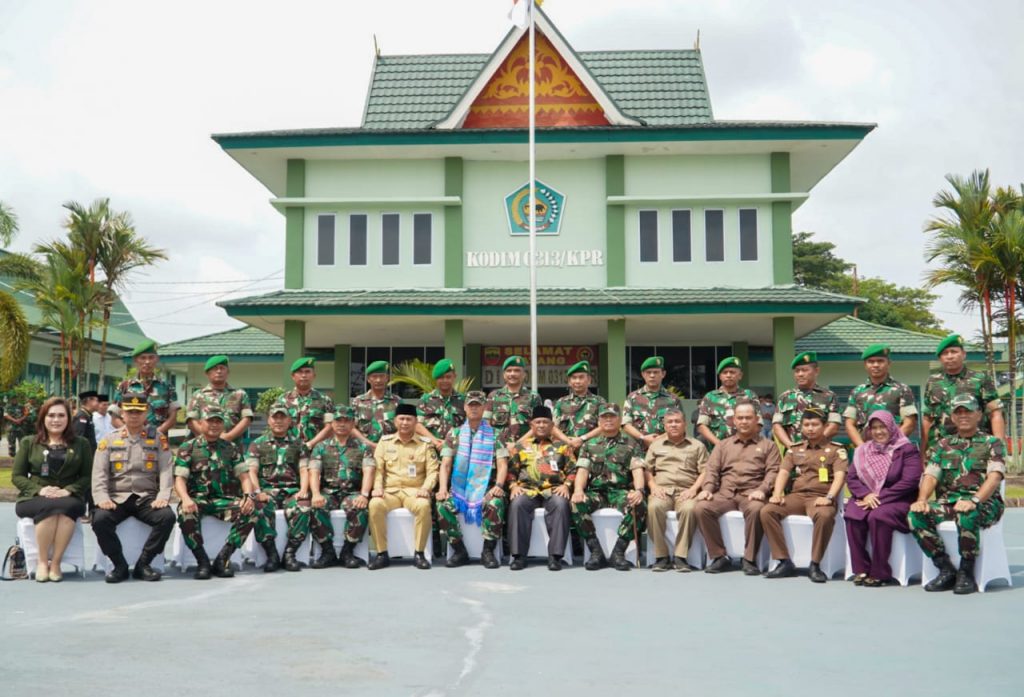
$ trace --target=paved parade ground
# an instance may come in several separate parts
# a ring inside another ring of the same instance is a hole
[[[232,579],[193,580],[172,569],[158,585],[131,581],[112,587],[90,570],[84,579],[68,574],[62,584],[0,583],[0,630],[6,655],[2,694],[109,695],[129,690],[134,694],[313,695],[501,695],[523,690],[553,695],[635,694],[643,688],[662,694],[775,695],[1020,695],[1022,675],[1010,657],[1016,653],[1024,607],[1024,510],[1010,510],[1006,517],[1006,540],[1015,587],[993,586],[989,593],[966,597],[925,593],[920,586],[865,589],[838,580],[818,587],[804,577],[776,580],[728,575],[652,573],[648,570],[586,572],[580,565],[554,574],[538,563],[521,572],[480,568],[417,570],[401,562],[379,572],[336,570],[264,573],[249,569]],[[14,540],[14,504],[0,504],[0,541]],[[87,559],[93,558],[95,538],[86,530]]]

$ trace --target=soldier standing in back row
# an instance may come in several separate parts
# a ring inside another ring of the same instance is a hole
[[[145,340],[137,345],[132,352],[133,363],[137,371],[135,377],[124,380],[119,384],[115,394],[115,403],[119,408],[125,399],[135,394],[146,394],[149,405],[149,411],[147,415],[147,423],[156,427],[165,436],[175,423],[177,411],[180,407],[177,401],[177,394],[171,383],[158,378],[156,372],[159,362],[156,344],[151,340]]]
[[[864,432],[872,412],[884,409],[891,413],[904,435],[911,435],[916,427],[918,413],[914,396],[911,387],[892,378],[889,372],[891,362],[890,357],[891,348],[883,344],[875,344],[865,349],[861,355],[869,380],[853,389],[850,394],[848,404],[843,413],[847,434],[854,447],[859,446],[864,442]]]
[[[827,419],[823,438],[829,440],[837,433],[842,419],[839,411],[838,400],[834,392],[817,384],[820,369],[818,365],[816,352],[807,351],[797,354],[791,363],[796,386],[780,394],[777,401],[777,409],[773,417],[773,434],[786,450],[801,441],[800,426],[803,413],[810,408],[816,408],[825,413]]]
[[[630,393],[627,397],[623,406],[623,427],[627,434],[638,440],[645,451],[655,439],[664,432],[663,419],[666,410],[673,408],[682,410],[682,404],[678,398],[663,388],[662,384],[666,374],[664,357],[652,355],[641,364],[641,374],[645,383],[643,387]]]
[[[187,424],[194,434],[199,434],[198,422],[202,413],[213,406],[219,407],[224,416],[224,432],[220,438],[233,442],[242,437],[252,421],[253,413],[249,397],[243,389],[234,389],[228,384],[229,360],[226,355],[217,355],[209,358],[204,365],[204,371],[209,381],[207,385],[193,395],[189,403],[186,414]]]
[[[416,407],[418,422],[416,429],[416,434],[430,438],[436,450],[440,452],[449,433],[460,426],[465,421],[464,408],[465,395],[454,389],[457,377],[453,362],[449,359],[445,358],[437,362],[432,370],[432,377],[435,382],[435,389],[422,395]]]
[[[599,431],[598,421],[600,408],[605,404],[605,398],[590,391],[591,381],[591,367],[588,361],[582,360],[571,366],[567,372],[569,393],[559,398],[552,409],[556,436],[561,433],[575,449],[581,447],[586,439],[596,436]]]
[[[725,438],[734,434],[733,414],[737,401],[742,399],[759,406],[759,398],[753,391],[739,386],[743,376],[741,361],[737,358],[731,355],[718,363],[717,370],[720,387],[706,394],[700,402],[696,433],[712,447]]]
[[[397,408],[401,403],[401,398],[393,393],[388,386],[390,379],[390,366],[386,361],[380,360],[368,364],[366,371],[366,380],[370,388],[368,391],[354,398],[351,403],[356,412],[356,436],[362,439],[371,448],[375,447],[382,437],[396,432],[395,419]]]
[[[291,435],[300,439],[308,450],[329,436],[331,432],[327,423],[334,406],[332,399],[313,387],[315,376],[315,359],[311,357],[305,357],[295,360],[289,369],[295,387],[281,396],[280,401],[288,410],[292,422]]]
[[[534,409],[542,404],[539,394],[525,386],[526,362],[522,356],[512,355],[503,362],[503,378],[505,384],[488,395],[484,415],[495,431],[496,442],[505,446],[511,454],[515,448],[516,441],[527,432]]]

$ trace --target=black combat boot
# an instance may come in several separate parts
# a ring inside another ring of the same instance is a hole
[[[270,539],[260,544],[264,550],[266,557],[266,561],[263,567],[263,571],[267,573],[273,572],[279,569],[281,565],[281,561],[277,549],[275,539]]]
[[[234,577],[234,572],[231,561],[231,557],[235,550],[234,546],[226,543],[212,562],[212,574],[220,578],[230,578]]]
[[[161,580],[162,574],[150,566],[153,558],[153,555],[142,552],[133,569],[132,575],[135,579],[147,581],[157,581]]]
[[[284,553],[282,561],[282,565],[287,571],[294,572],[301,571],[302,568],[296,557],[297,550],[302,544],[302,540],[288,540]]]
[[[335,551],[332,540],[327,540],[321,547],[321,552],[319,557],[310,564],[311,568],[316,569],[321,569],[331,567],[338,564],[338,557]]]
[[[970,559],[962,558],[960,566],[956,576],[956,580],[954,588],[954,594],[961,595],[971,594],[977,592],[978,588],[974,579],[974,573],[975,559]]]
[[[607,561],[604,555],[599,541],[595,536],[586,540],[586,544],[590,552],[590,556],[584,566],[586,570],[598,570],[607,566]]]
[[[207,580],[211,578],[212,573],[211,566],[211,562],[204,548],[200,547],[192,551],[197,563],[197,568],[194,574],[193,578],[197,580]]]
[[[390,559],[389,554],[386,550],[382,552],[378,552],[374,559],[369,563],[368,568],[371,571],[385,568],[390,566]]]
[[[932,561],[939,569],[939,575],[929,583],[924,586],[924,590],[930,592],[939,592],[953,589],[956,584],[957,578],[957,570],[952,564],[950,559],[946,553],[933,558]]]
[[[484,568],[491,569],[499,568],[500,565],[495,555],[495,551],[497,540],[490,539],[483,542],[483,549],[481,555],[481,562]]]
[[[453,551],[453,553],[446,563],[446,567],[451,568],[461,567],[469,562],[469,557],[468,552],[462,540],[451,540],[449,544]]]
[[[628,539],[618,538],[611,554],[610,562],[616,570],[623,571],[629,571],[632,565],[626,558],[624,554],[629,543]]]
[[[111,557],[111,561],[113,565],[111,569],[105,576],[105,582],[113,584],[122,582],[128,579],[130,575],[129,567],[123,555],[119,553],[115,557]]]
[[[340,564],[347,569],[357,569],[366,565],[365,561],[355,555],[354,551],[356,543],[346,540],[343,544],[340,555]]]

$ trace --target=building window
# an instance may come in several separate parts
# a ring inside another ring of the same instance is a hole
[[[414,265],[427,265],[431,264],[432,258],[432,214],[414,214],[413,221],[413,261]]]
[[[649,210],[639,211],[639,228],[640,262],[658,262],[658,215],[657,211]]]
[[[382,214],[382,252],[381,261],[382,265],[398,265],[400,260],[400,233],[399,229],[400,217],[398,214]]]
[[[367,263],[367,216],[364,214],[352,214],[349,219],[350,234],[349,241],[349,264],[353,266],[365,266]]]
[[[673,262],[689,262],[692,260],[691,253],[691,211],[687,210],[672,210]]]
[[[739,212],[740,234],[740,261],[756,261],[758,258],[757,241],[757,209],[741,209]]]
[[[705,241],[706,261],[711,262],[720,262],[724,261],[724,211],[720,210],[705,210]]]
[[[318,266],[333,266],[335,262],[335,215],[318,215],[317,260]]]

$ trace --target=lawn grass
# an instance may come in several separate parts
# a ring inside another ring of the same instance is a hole
[[[1007,486],[1006,488],[1005,497],[1008,498],[1024,498],[1024,486]]]
[[[11,481],[12,471],[10,468],[0,468],[0,489],[5,488],[13,488]]]

